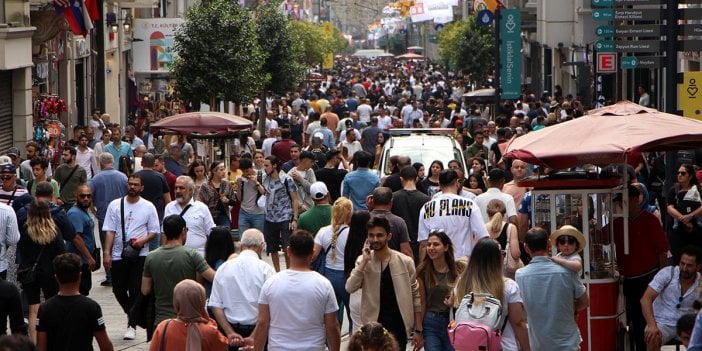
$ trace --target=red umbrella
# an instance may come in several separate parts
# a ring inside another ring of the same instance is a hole
[[[542,165],[550,168],[563,169],[585,164],[606,165],[613,163],[624,163],[628,154],[633,151],[643,152],[690,149],[699,147],[702,136],[702,122],[679,116],[665,113],[627,101],[621,101],[616,104],[591,111],[583,117],[535,131],[510,141],[507,147],[505,157],[519,159],[529,163]]]
[[[191,112],[167,117],[152,124],[150,128],[152,132],[160,131],[166,133],[189,134],[199,134],[209,136],[218,136],[232,134],[244,130],[250,130],[252,127],[252,121],[235,115],[217,112]]]

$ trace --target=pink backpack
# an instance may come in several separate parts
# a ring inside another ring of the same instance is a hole
[[[468,321],[456,322],[455,320],[450,322],[448,328],[449,338],[452,345],[456,351],[501,351],[501,332],[499,329],[495,331],[487,325],[477,322]]]
[[[452,345],[456,351],[501,351],[501,335],[506,323],[500,324],[502,313],[501,301],[488,294],[472,292],[464,296],[455,314],[455,320],[450,322],[448,328],[449,338]]]

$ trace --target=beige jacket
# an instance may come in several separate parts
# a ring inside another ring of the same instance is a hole
[[[391,256],[389,263],[397,301],[408,335],[414,327],[415,312],[421,312],[420,296],[414,263],[411,258],[395,250],[390,250]],[[380,284],[382,263],[373,255],[362,271],[357,268],[363,256],[358,257],[356,267],[352,271],[345,285],[346,290],[350,293],[362,288],[362,304],[361,317],[362,323],[377,321],[380,308]]]

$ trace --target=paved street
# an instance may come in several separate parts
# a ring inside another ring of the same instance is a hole
[[[146,341],[146,333],[144,329],[137,328],[137,338],[134,340],[123,340],[123,336],[126,329],[127,319],[121,308],[114,297],[111,287],[106,287],[100,286],[100,282],[104,279],[104,270],[102,269],[97,272],[93,273],[93,287],[90,293],[90,297],[95,300],[101,305],[107,328],[108,335],[112,341],[115,350],[124,350],[137,351],[148,350],[148,344]],[[348,325],[345,323],[342,328],[342,350],[346,349],[347,333],[343,332],[348,330]],[[263,256],[266,262],[271,263],[270,256]],[[281,268],[286,267],[281,254]],[[98,350],[97,342],[94,342],[94,349]]]

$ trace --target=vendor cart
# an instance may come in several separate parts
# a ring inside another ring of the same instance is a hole
[[[537,165],[542,169],[561,170],[590,165],[590,171],[570,172],[561,177],[553,176],[531,178],[519,181],[518,185],[531,188],[532,226],[539,226],[551,233],[565,224],[573,225],[582,231],[586,240],[586,246],[583,251],[583,269],[580,275],[590,297],[590,306],[578,315],[578,323],[583,340],[582,350],[605,351],[620,349],[617,337],[621,325],[618,320],[623,316],[624,305],[620,303],[619,285],[616,267],[616,254],[612,222],[619,217],[623,218],[623,251],[625,255],[634,254],[629,252],[628,219],[628,197],[625,175],[606,177],[604,172],[596,172],[597,167],[605,167],[612,164],[624,165],[634,152],[664,151],[696,148],[702,135],[702,122],[664,113],[626,101],[622,101],[614,105],[590,111],[586,116],[530,133],[510,141],[506,149],[505,157],[520,160]]]
[[[624,311],[624,305],[618,305],[619,285],[615,264],[615,255],[613,226],[609,225],[616,217],[623,217],[620,204],[614,204],[627,192],[620,184],[620,179],[596,180],[551,181],[527,180],[517,183],[522,186],[531,188],[532,225],[542,227],[550,234],[564,225],[571,225],[577,228],[584,234],[586,245],[583,250],[583,267],[580,276],[591,299],[590,307],[578,314],[578,325],[583,339],[582,350],[616,351],[618,327],[624,324],[619,321]]]

